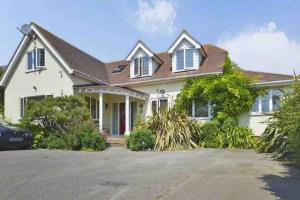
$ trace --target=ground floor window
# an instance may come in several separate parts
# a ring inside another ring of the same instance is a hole
[[[97,97],[92,96],[86,96],[85,99],[87,103],[89,111],[90,111],[92,119],[97,120],[99,119],[99,100],[95,98]]]
[[[280,104],[280,100],[283,95],[283,93],[281,90],[273,89],[266,92],[268,93],[262,96],[258,96],[255,101],[252,107],[252,113],[264,113],[273,112],[277,110]]]
[[[152,114],[155,114],[164,110],[167,110],[168,108],[168,99],[166,98],[161,98],[159,99],[155,99],[151,101],[151,104]]]
[[[208,101],[201,98],[197,99],[194,99],[192,102],[192,107],[189,113],[193,118],[212,118],[213,116],[213,107],[211,101]]]
[[[33,96],[20,98],[20,117],[23,118],[27,107],[28,102],[31,101],[38,101],[42,100],[46,98],[53,97],[53,95],[39,95],[37,96]]]

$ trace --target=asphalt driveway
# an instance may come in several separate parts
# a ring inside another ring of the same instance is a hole
[[[92,153],[83,152],[39,150],[19,151],[0,151],[0,200],[70,200],[93,199],[97,200],[104,199],[149,199],[153,200],[164,199],[170,199],[187,200],[191,199],[212,200],[263,200],[277,199],[288,200],[300,200],[300,174],[299,170],[285,166],[278,162],[273,161],[265,155],[257,154],[253,151],[231,150],[215,150],[207,149],[194,151],[168,152],[131,152],[122,148],[111,148],[103,152]]]

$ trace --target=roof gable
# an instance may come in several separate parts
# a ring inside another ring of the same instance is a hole
[[[202,48],[200,43],[191,36],[188,32],[184,30],[184,31],[181,32],[181,33],[169,48],[168,51],[168,53],[173,53],[173,52],[178,46],[179,45],[185,40],[192,44],[196,49],[198,49]]]

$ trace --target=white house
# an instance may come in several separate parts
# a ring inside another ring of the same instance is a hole
[[[223,73],[223,65],[227,52],[213,45],[207,44],[203,45],[184,30],[165,52],[155,53],[146,45],[142,41],[138,41],[125,59],[107,63],[101,61],[89,55],[34,23],[30,23],[31,32],[24,36],[11,59],[7,69],[0,82],[1,86],[5,87],[5,118],[16,123],[23,115],[26,109],[26,103],[28,99],[39,99],[51,96],[57,96],[79,94],[84,95],[86,99],[93,118],[99,125],[99,130],[104,130],[110,134],[118,136],[130,132],[138,115],[145,118],[160,108],[171,107],[174,103],[176,96],[189,78]],[[293,76],[279,74],[245,71],[246,75],[258,77],[254,87],[270,87],[269,94],[262,97],[258,97],[251,111],[240,116],[240,123],[252,129],[256,135],[260,135],[266,126],[263,122],[267,119],[266,113],[274,111],[278,105],[278,101],[284,90],[289,90],[290,86],[293,81]],[[192,117],[202,120],[209,120],[212,116],[210,102],[194,102],[192,106]]]

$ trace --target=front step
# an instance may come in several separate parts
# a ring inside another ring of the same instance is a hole
[[[108,146],[113,147],[124,147],[126,146],[126,142],[124,137],[118,137],[108,136],[106,139],[106,144],[107,142]]]

